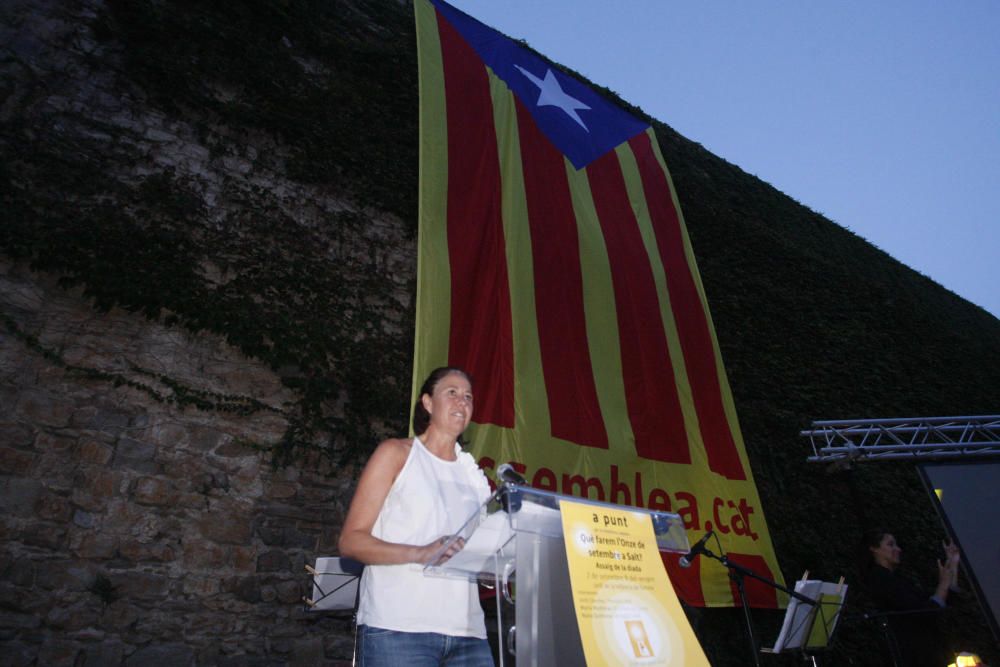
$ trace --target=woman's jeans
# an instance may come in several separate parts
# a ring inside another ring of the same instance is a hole
[[[484,639],[420,632],[400,632],[360,624],[358,628],[357,647],[357,667],[494,667],[494,662],[488,642]]]

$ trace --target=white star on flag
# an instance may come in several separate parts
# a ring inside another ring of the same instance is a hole
[[[514,66],[540,90],[536,106],[555,106],[561,109],[585,130],[590,131],[577,113],[577,110],[590,110],[589,106],[572,97],[563,91],[551,68],[547,69],[544,81],[540,79],[520,66]]]

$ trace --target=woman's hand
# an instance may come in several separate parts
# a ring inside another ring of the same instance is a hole
[[[423,547],[424,556],[420,562],[425,563],[436,556],[432,565],[440,565],[449,560],[463,548],[465,543],[464,539],[460,537],[455,538],[447,547],[444,551],[440,550],[451,540],[453,536],[444,536]]]
[[[946,557],[946,562],[949,567],[957,571],[961,556],[959,548],[952,542],[942,542]]]
[[[958,573],[961,560],[961,556],[959,548],[951,541],[943,543],[946,559],[945,565],[949,572],[949,588],[953,590],[958,590]]]
[[[938,568],[939,578],[935,593],[936,597],[942,601],[946,600],[949,590],[957,590],[957,582],[958,570],[960,562],[960,552],[956,544],[949,541],[942,543],[945,554],[945,561],[937,560]]]

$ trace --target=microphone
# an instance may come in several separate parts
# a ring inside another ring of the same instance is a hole
[[[528,486],[527,480],[516,471],[510,463],[504,463],[497,467],[496,472],[497,476],[501,481],[511,483],[520,486]]]
[[[692,547],[688,553],[680,557],[679,564],[682,568],[689,568],[692,564],[695,558],[700,554],[706,551],[705,545],[712,535],[714,535],[714,531],[710,530]]]

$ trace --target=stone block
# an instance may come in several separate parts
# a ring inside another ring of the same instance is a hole
[[[190,431],[186,426],[173,422],[157,422],[145,431],[146,437],[145,439],[154,444],[169,449],[185,449],[190,439]]]
[[[26,545],[54,551],[65,549],[67,540],[67,529],[58,525],[34,523],[23,527],[19,536],[21,541]]]
[[[106,633],[104,631],[94,627],[84,627],[69,634],[69,637],[75,640],[89,642],[97,642],[101,641],[106,637]]]
[[[189,575],[184,577],[182,589],[185,595],[197,597],[207,597],[218,594],[220,588],[220,582],[218,577],[212,576],[207,577],[203,576]]]
[[[234,655],[221,656],[218,660],[217,667],[269,667],[276,661],[266,657],[248,654],[244,652],[234,652]]]
[[[38,518],[60,522],[68,522],[71,518],[73,514],[73,509],[68,499],[60,495],[50,492],[46,490],[41,493],[37,499],[34,506],[34,512]]]
[[[170,579],[164,575],[148,572],[133,571],[131,572],[120,572],[110,573],[109,577],[113,585],[122,599],[133,600],[161,600],[165,598],[170,588]]]
[[[192,538],[185,540],[183,547],[183,561],[185,568],[192,570],[216,569],[225,565],[228,559],[228,554],[225,548],[212,542]]]
[[[27,558],[12,558],[9,562],[4,562],[0,567],[0,580],[8,582],[14,585],[29,588],[34,586],[36,566],[34,561]]]
[[[96,533],[88,533],[81,536],[77,545],[73,550],[74,555],[87,559],[109,559],[115,556],[117,552],[118,542],[118,537],[114,535],[103,532]]]
[[[290,499],[295,497],[298,491],[298,485],[293,482],[276,481],[265,485],[265,497],[269,499],[278,500]]]
[[[167,665],[179,667],[185,667],[194,665],[195,654],[192,647],[178,643],[167,643],[163,644],[151,644],[140,648],[125,659],[124,667],[148,667],[152,665]]]
[[[231,588],[232,592],[238,599],[248,603],[257,603],[261,601],[261,586],[259,580],[255,577],[239,577],[228,583]]]
[[[176,502],[176,506],[178,507],[196,510],[208,510],[208,498],[203,493],[184,493],[179,495]]]
[[[149,513],[149,509],[133,503],[130,500],[117,496],[108,501],[107,508],[102,520],[102,525],[105,530],[120,533],[129,533],[131,528],[141,519]]]
[[[136,481],[133,492],[133,496],[136,502],[146,505],[161,506],[171,506],[175,504],[179,495],[175,486],[167,480],[153,477],[143,477]]]
[[[284,545],[284,526],[282,521],[276,518],[264,516],[259,516],[254,522],[254,533],[265,545],[272,546],[280,546]]]
[[[292,551],[289,555],[291,566],[291,572],[301,572],[305,570],[305,565],[308,563],[312,563],[312,560],[306,557],[304,553],[297,551]]]
[[[284,637],[277,637],[273,635],[269,635],[265,640],[268,653],[283,656],[290,656],[292,652],[292,647],[293,643],[291,639]]]
[[[159,535],[170,532],[164,525],[164,521],[161,516],[151,511],[144,511],[136,516],[134,520],[128,528],[128,533],[141,543],[147,544],[152,542],[157,539]],[[146,509],[137,507],[136,509]]]
[[[103,407],[99,407],[91,416],[89,422],[86,423],[86,427],[115,437],[118,437],[121,432],[130,426],[131,420],[131,415],[127,413],[114,409]]]
[[[250,573],[256,571],[256,564],[257,548],[254,546],[235,546],[231,548],[230,564],[235,572],[240,573]]]
[[[324,647],[322,637],[308,637],[310,638],[297,639],[292,642],[292,656],[289,662],[289,667],[311,667],[324,663]]]
[[[173,481],[177,488],[185,490],[200,490],[207,479],[211,478],[211,472],[206,471],[207,466],[206,461],[188,454],[187,452],[171,452],[171,460],[167,461],[167,457],[163,456],[157,457],[163,464],[163,475]]]
[[[74,480],[71,501],[86,511],[97,512],[105,508],[109,500],[116,495],[119,476],[113,471],[100,467],[82,465],[79,470]]]
[[[97,407],[90,405],[79,407],[72,414],[70,422],[70,426],[74,428],[89,428],[93,423],[94,418],[98,411]]]
[[[25,643],[21,641],[4,641],[0,650],[0,658],[2,658],[5,667],[26,667],[33,665],[42,664],[37,661],[39,649],[38,645]]]
[[[295,504],[273,503],[269,503],[261,506],[258,512],[263,514],[270,518],[274,518],[288,522],[311,522],[316,520],[318,514],[315,509],[305,507]]]
[[[335,492],[331,487],[309,486],[301,486],[298,493],[299,501],[306,505],[321,506],[329,504],[332,498],[336,498]]]
[[[31,427],[19,423],[5,422],[0,424],[0,443],[10,447],[17,448],[30,446],[34,442],[35,436],[35,432]],[[6,396],[1,399],[6,402],[0,405],[0,414],[6,413],[6,409],[2,405],[11,406],[14,402],[13,397],[8,403]]]
[[[214,667],[220,664],[221,652],[221,645],[216,641],[214,641],[207,646],[198,649],[196,657],[196,663],[197,667]]]
[[[44,451],[65,454],[69,454],[73,449],[77,442],[77,438],[73,437],[61,436],[42,431],[36,435],[34,443],[35,448]]]
[[[228,440],[216,448],[213,453],[217,456],[226,458],[257,457],[257,453],[238,441],[234,440]]]
[[[33,453],[26,451],[9,447],[2,447],[0,450],[0,474],[23,476],[28,475],[36,457]]]
[[[134,604],[134,600],[118,598],[106,606],[103,613],[101,626],[109,631],[118,632],[127,631],[134,626],[140,616],[147,612]]]
[[[209,509],[198,522],[198,527],[202,536],[209,540],[225,544],[247,545],[250,541],[252,524],[250,516],[250,507],[241,503],[234,502],[227,499],[212,503]]]
[[[118,552],[121,556],[136,563],[149,562],[169,562],[176,559],[176,549],[170,545],[161,543],[143,543],[136,539],[125,538],[121,542]]]
[[[224,434],[214,428],[201,426],[197,426],[191,429],[190,434],[189,446],[193,449],[200,452],[210,452],[216,449]]]
[[[271,550],[259,555],[257,563],[257,572],[275,572],[290,571],[291,565],[288,555],[282,550]]]
[[[24,390],[21,394],[17,404],[17,411],[26,422],[59,428],[68,426],[76,405],[72,400],[58,396],[54,396],[40,390]]]
[[[268,638],[277,638],[290,639],[304,636],[306,633],[306,629],[303,625],[287,623],[274,623],[268,634]],[[273,614],[277,618],[287,618],[288,614],[283,604],[275,608]]]
[[[255,532],[266,545],[290,548],[302,548],[309,549],[313,548],[316,542],[316,537],[300,531],[296,522],[283,518],[270,516],[260,518],[256,521]]]
[[[319,535],[313,550],[319,554],[333,553],[337,551],[340,531],[328,526],[322,530]]]
[[[0,610],[0,628],[22,631],[29,630],[35,630],[41,626],[42,620],[37,614],[8,610]]]
[[[288,604],[296,602],[302,599],[303,595],[303,591],[301,585],[298,581],[286,581],[278,584],[276,588],[278,595],[278,599],[282,602]]]
[[[38,665],[65,666],[69,667],[78,664],[77,661],[82,651],[81,647],[78,643],[71,641],[59,639],[50,639],[43,644],[38,653]]]
[[[154,460],[157,445],[128,438],[120,438],[116,444],[113,462],[113,466],[117,468],[126,468],[148,473],[155,473],[157,466]]]
[[[73,520],[73,524],[81,528],[90,528],[94,527],[96,520],[95,516],[92,514],[79,509],[74,511]]]
[[[36,573],[36,584],[40,589],[49,591],[64,590],[80,592],[89,590],[95,582],[98,570],[94,564],[77,561],[47,561],[43,564],[40,563]]]
[[[85,658],[83,663],[85,667],[120,667],[124,658],[125,645],[119,641],[113,640],[103,639],[99,644],[89,643],[84,646],[83,650]]]
[[[15,612],[21,612],[38,617],[42,616],[46,607],[50,604],[49,596],[40,595],[38,588],[25,588],[6,583],[0,583],[0,599],[2,603],[0,609]]]
[[[114,454],[114,448],[107,444],[91,439],[82,439],[79,443],[76,453],[77,458],[82,462],[100,465],[107,465],[111,460]]]
[[[52,606],[45,615],[45,623],[46,627],[58,630],[60,635],[66,632],[76,632],[97,625],[100,619],[100,602],[88,602],[69,604],[63,604]]]
[[[275,481],[294,482],[299,482],[301,475],[299,468],[293,466],[289,466],[278,470],[272,471],[270,475],[271,479]]]
[[[72,450],[65,452],[43,452],[36,458],[31,476],[45,481],[46,486],[53,489],[67,489],[72,485],[73,469],[71,462]]]
[[[179,137],[171,133],[154,128],[147,128],[144,134],[144,138],[154,142],[174,142],[179,141]]]

